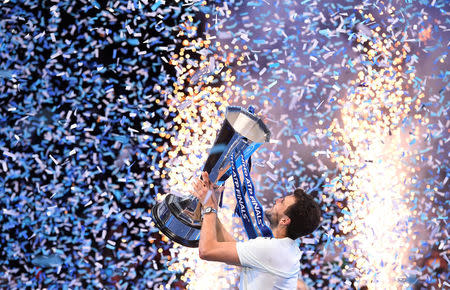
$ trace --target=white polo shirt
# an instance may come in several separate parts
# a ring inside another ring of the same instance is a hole
[[[254,239],[242,242],[238,242],[236,246],[239,259],[242,266],[239,289],[243,290],[268,289],[296,289],[300,265],[301,253],[296,242],[288,237],[282,239],[258,237]]]

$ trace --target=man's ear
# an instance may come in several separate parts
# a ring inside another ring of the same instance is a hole
[[[280,220],[280,224],[286,227],[290,224],[291,220],[288,216],[284,215],[286,216],[283,216]]]

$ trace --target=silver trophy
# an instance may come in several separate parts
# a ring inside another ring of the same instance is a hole
[[[225,120],[210,152],[202,171],[208,172],[210,180],[213,184],[219,186],[223,184],[231,174],[231,168],[230,157],[233,152],[242,152],[246,161],[264,142],[268,142],[270,138],[270,131],[258,116],[256,116],[252,111],[236,106],[227,107]],[[164,201],[153,206],[151,214],[156,225],[162,233],[172,240],[182,245],[189,247],[198,247],[201,225],[201,205],[199,201],[196,197],[189,195],[182,197],[171,194],[167,194]],[[242,161],[239,157],[237,161],[237,167],[242,166]],[[221,205],[220,196],[217,199]]]

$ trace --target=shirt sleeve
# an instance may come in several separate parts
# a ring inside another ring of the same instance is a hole
[[[237,242],[236,247],[239,259],[242,266],[260,269],[265,270],[274,266],[273,251],[271,244],[269,239],[260,237],[242,242]]]

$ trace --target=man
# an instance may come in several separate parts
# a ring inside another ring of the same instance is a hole
[[[320,209],[317,203],[301,189],[296,189],[293,194],[277,199],[272,208],[266,211],[266,216],[269,221],[274,238],[265,238],[261,237],[243,242],[236,242],[232,236],[226,231],[217,216],[218,207],[216,197],[224,187],[217,189],[209,180],[208,173],[202,172],[202,179],[198,178],[193,183],[194,190],[193,194],[199,199],[203,206],[202,224],[199,245],[199,258],[206,260],[223,262],[228,264],[242,266],[240,289],[296,289],[300,266],[299,262],[301,255],[300,251],[295,242],[297,238],[313,232],[320,223]]]

